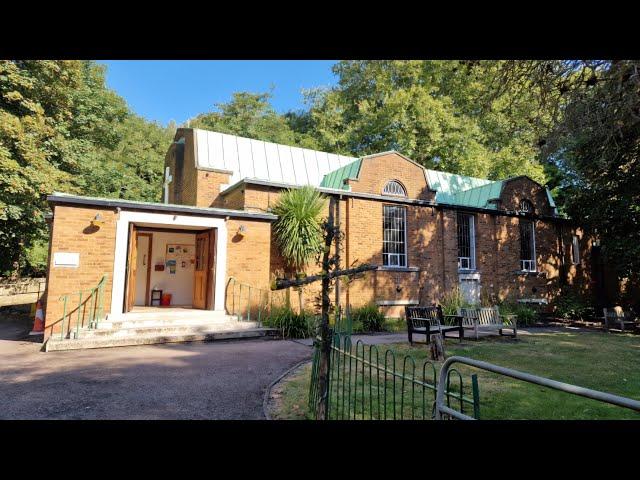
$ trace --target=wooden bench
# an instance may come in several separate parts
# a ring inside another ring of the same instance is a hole
[[[634,314],[630,311],[624,311],[619,305],[612,308],[603,308],[605,328],[608,332],[612,328],[618,328],[624,332],[626,326],[634,327],[636,323]]]
[[[413,333],[423,334],[426,335],[426,343],[429,344],[431,335],[441,333],[444,339],[446,332],[453,331],[458,331],[460,341],[462,341],[464,334],[462,323],[462,318],[457,315],[443,315],[442,310],[440,306],[421,307],[413,307],[405,306],[405,313],[407,325],[408,338],[411,345],[413,342]],[[455,320],[456,325],[444,325],[444,318]]]
[[[509,329],[513,331],[512,337],[517,338],[517,321],[515,315],[501,315],[497,306],[492,307],[474,308],[462,308],[458,309],[458,313],[462,318],[462,327],[474,330],[476,341],[479,337],[479,332],[489,330],[498,330],[499,334],[503,336],[503,329]]]

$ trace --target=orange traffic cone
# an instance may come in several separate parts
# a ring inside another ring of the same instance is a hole
[[[44,317],[41,303],[42,302],[38,301],[36,306],[36,310],[33,329],[28,335],[38,335],[44,333]]]

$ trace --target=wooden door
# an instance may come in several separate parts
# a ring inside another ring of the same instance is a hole
[[[196,234],[195,259],[193,298],[192,304],[193,308],[200,309],[205,309],[207,305],[207,301],[209,261],[209,254],[210,232],[205,232]]]
[[[206,296],[206,309],[210,310],[213,309],[215,298],[215,285],[216,257],[215,253],[216,251],[217,233],[217,229],[210,230],[209,249],[209,256],[207,278],[207,284],[208,292]]]
[[[125,292],[125,312],[129,312],[134,304],[135,296],[137,262],[137,234],[136,227],[132,224],[129,225],[129,242],[128,249],[127,270]]]

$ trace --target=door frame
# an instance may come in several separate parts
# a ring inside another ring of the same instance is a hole
[[[211,287],[209,270],[211,263],[211,258],[212,254],[211,249],[211,229],[207,229],[205,230],[195,232],[195,242],[194,253],[196,258],[193,275],[194,275],[192,297],[192,308],[199,309],[208,310],[209,288]],[[198,273],[202,274],[204,285],[204,302],[201,306],[197,306],[195,301],[197,288],[196,288]],[[198,269],[199,238],[200,236],[203,241],[202,250],[202,253],[205,257],[206,264],[199,270]]]
[[[140,246],[139,245],[139,237],[144,236],[149,238],[149,242],[147,256],[148,254],[147,265],[146,285],[145,294],[145,306],[150,306],[150,284],[151,268],[151,264],[153,249],[153,233],[146,231],[142,232],[138,228],[137,233],[136,247]],[[134,303],[135,301],[135,291],[134,292]]]
[[[199,227],[204,230],[209,228],[216,229],[216,238],[221,240],[216,242],[215,249],[215,258],[216,264],[214,288],[215,294],[211,308],[217,311],[224,311],[225,307],[224,303],[225,295],[227,255],[227,245],[228,229],[225,217],[188,215],[173,213],[161,213],[130,210],[121,210],[116,223],[116,232],[115,251],[113,265],[113,286],[111,296],[111,305],[110,314],[114,316],[123,314],[125,293],[127,252],[128,246],[128,232],[130,223],[145,224],[145,228],[157,227],[162,228],[173,227],[177,228],[186,227]]]

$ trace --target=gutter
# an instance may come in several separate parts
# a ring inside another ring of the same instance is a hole
[[[349,191],[345,190],[320,187],[313,187],[317,190],[328,195],[334,195],[400,204],[421,206],[458,211],[463,211],[481,213],[488,213],[496,215],[511,217],[523,217],[514,211],[511,211],[458,205],[441,202],[395,197]],[[298,185],[247,178],[240,180],[220,193],[222,197],[245,184],[264,186],[274,188],[302,188]],[[557,216],[543,215],[533,215],[526,218],[537,219],[564,223],[571,222],[571,219]]]
[[[238,210],[204,207],[198,207],[144,202],[76,196],[57,192],[47,196],[47,203],[54,204],[84,205],[135,210],[140,210],[173,213],[182,213],[194,215],[241,218],[248,218],[273,221],[279,218],[275,215],[268,213],[249,212]]]

